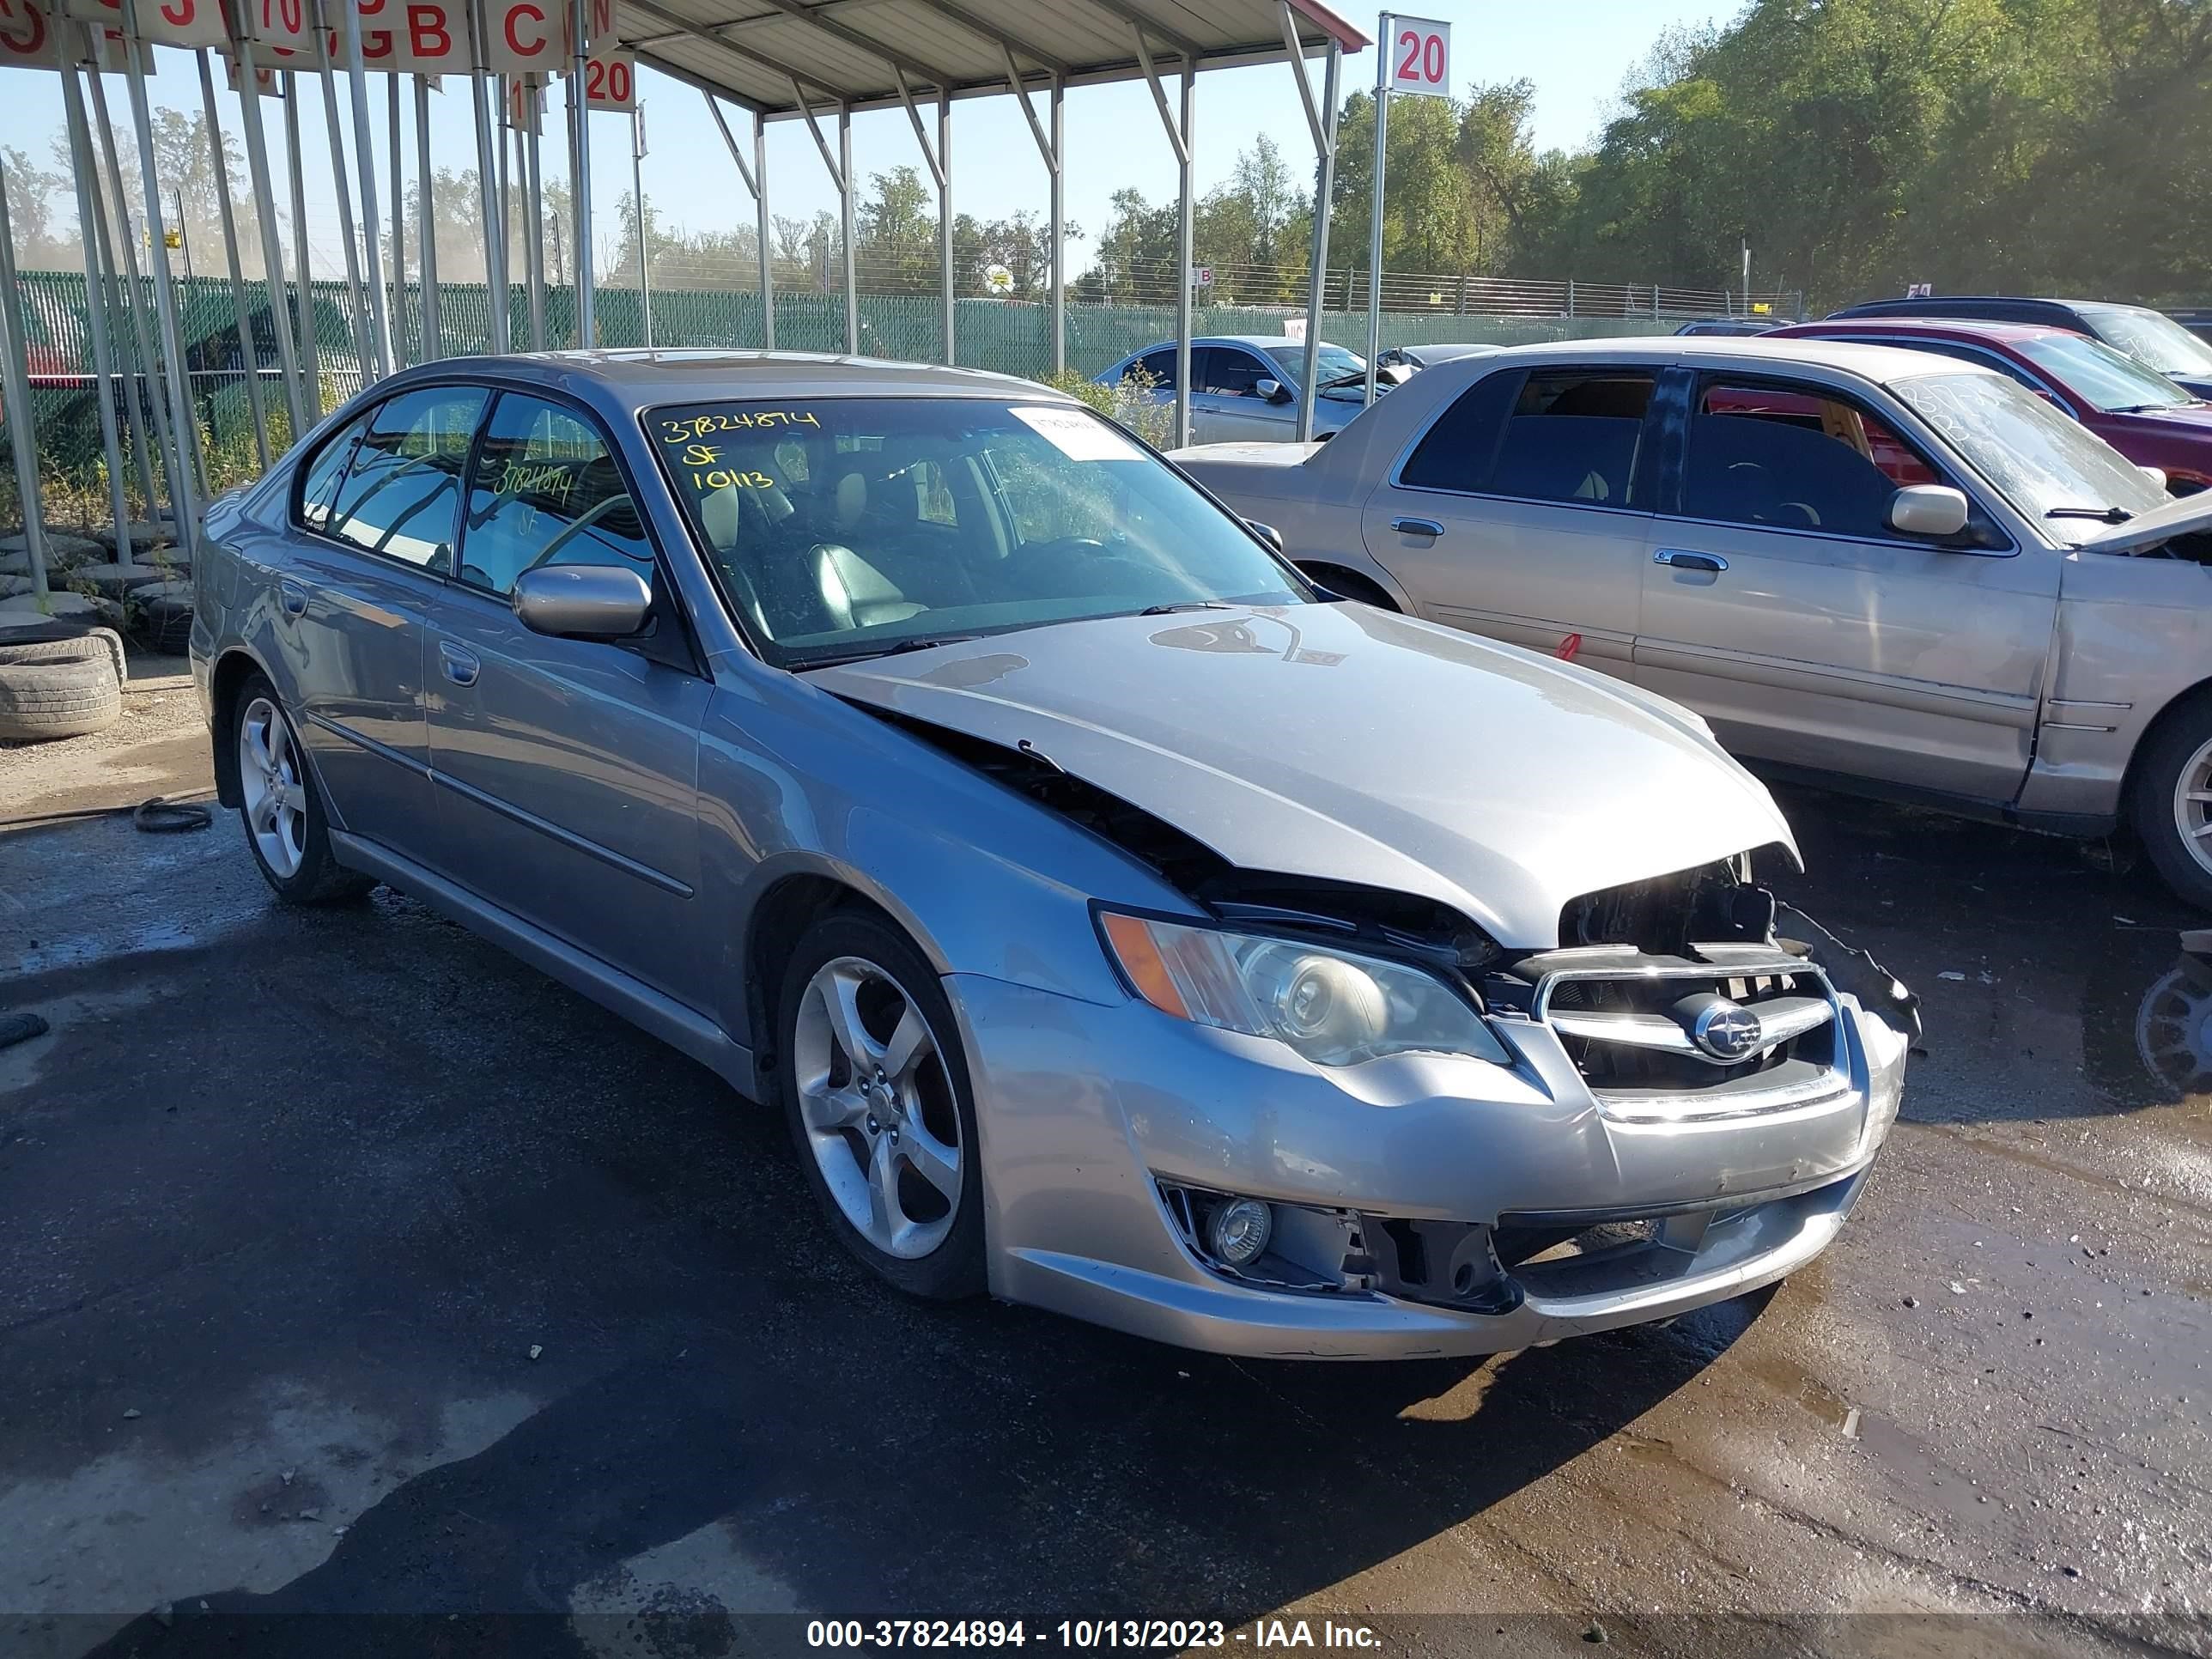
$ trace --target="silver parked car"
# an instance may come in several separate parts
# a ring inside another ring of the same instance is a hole
[[[1192,434],[1194,442],[1294,441],[1306,344],[1283,336],[1202,337],[1192,342]],[[1324,438],[1340,428],[1365,407],[1365,359],[1337,344],[1324,343],[1319,348],[1320,378],[1315,404],[1314,434]],[[1141,368],[1150,382],[1150,399],[1162,405],[1174,402],[1176,386],[1176,347],[1170,342],[1131,355],[1094,378],[1098,385],[1117,386]],[[1397,377],[1383,377],[1386,390]]]
[[[1671,1315],[1781,1278],[1835,1237],[1898,1110],[1913,1007],[1902,987],[1754,884],[1751,860],[1796,857],[1777,808],[1691,714],[1595,674],[1365,606],[1323,600],[1257,536],[1116,428],[1064,398],[1001,376],[798,356],[617,352],[434,362],[382,381],[210,518],[192,647],[220,785],[269,884],[287,901],[337,899],[380,878],[420,896],[782,1109],[830,1230],[888,1282],[934,1297],[988,1291],[1172,1342],[1247,1354],[1368,1357],[1480,1353]]]
[[[1825,341],[1680,337],[1529,346],[1425,371],[1326,445],[1194,447],[1173,457],[1238,512],[1274,526],[1291,557],[1331,589],[1546,652],[1558,651],[1698,710],[1732,751],[1768,770],[2063,833],[2101,836],[2128,822],[2178,893],[2212,908],[2212,491],[2182,500],[2067,415],[1995,371],[1922,351]]]

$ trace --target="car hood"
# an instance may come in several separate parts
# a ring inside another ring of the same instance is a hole
[[[2118,525],[2095,526],[2087,533],[2069,526],[2064,533],[2075,545],[2106,553],[2125,553],[2149,549],[2179,535],[2212,531],[2212,489],[2175,499]]]
[[[1040,757],[1176,827],[1237,867],[1416,893],[1460,910],[1507,946],[1554,945],[1562,908],[1573,897],[1780,842],[1796,854],[1788,825],[1763,787],[1726,756],[1686,710],[1589,671],[1360,605],[1321,604],[1068,623],[810,672],[807,680],[847,699]]]

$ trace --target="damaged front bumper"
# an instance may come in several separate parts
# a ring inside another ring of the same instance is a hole
[[[966,1040],[989,1182],[984,1200],[994,1292],[1179,1346],[1247,1356],[1376,1358],[1479,1355],[1674,1316],[1778,1280],[1818,1255],[1838,1232],[1897,1113],[1910,1036],[1895,1005],[1871,1013],[1862,997],[1876,988],[1846,960],[1832,974],[1825,935],[1814,952],[1835,1011],[1825,1049],[1810,1051],[1818,1085],[1771,1073],[1765,1085],[1662,1112],[1650,1091],[1607,1087],[1570,1021],[1533,1002],[1533,1017],[1493,1018],[1513,1063],[1420,1054],[1331,1069],[1308,1065],[1279,1044],[1173,1020],[1136,1001],[1109,1008],[969,975],[947,981]],[[1279,1219],[1271,1253],[1240,1271],[1224,1267],[1204,1246],[1202,1206],[1231,1196],[1262,1200]]]

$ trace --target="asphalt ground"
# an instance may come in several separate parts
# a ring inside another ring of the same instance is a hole
[[[1928,1032],[1895,1135],[1841,1242],[1778,1291],[1678,1322],[1479,1362],[1333,1367],[1216,1360],[995,1304],[922,1307],[878,1285],[837,1249],[811,1210],[782,1126],[668,1049],[396,893],[319,914],[276,907],[228,815],[198,835],[145,836],[123,817],[58,814],[208,787],[204,744],[173,706],[84,775],[22,750],[0,756],[0,1009],[39,1012],[52,1033],[0,1052],[0,1655],[457,1653],[699,1655],[804,1648],[808,1617],[1020,1619],[1029,1647],[1059,1650],[1062,1619],[1222,1620],[1226,1651],[1251,1650],[1273,1617],[1370,1628],[1385,1651],[1923,1654],[2212,1652],[2212,971],[2177,953],[2185,914],[2148,878],[2070,844],[1808,793],[1784,796],[1811,866],[1784,895],[1875,955],[1924,996]]]

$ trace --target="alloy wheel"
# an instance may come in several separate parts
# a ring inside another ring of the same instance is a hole
[[[888,971],[865,958],[836,957],[816,971],[799,1000],[793,1039],[793,1073],[806,1139],[833,1200],[850,1224],[876,1249],[902,1260],[926,1257],[945,1240],[958,1214],[966,1163],[957,1110],[938,1042],[918,1004]]]
[[[2212,872],[2212,738],[2200,745],[2181,770],[2175,787],[2172,806],[2182,843],[2197,864]]]
[[[246,707],[238,728],[238,760],[246,825],[262,860],[279,879],[289,880],[299,872],[305,860],[307,793],[299,758],[285,720],[270,698],[258,696]]]

